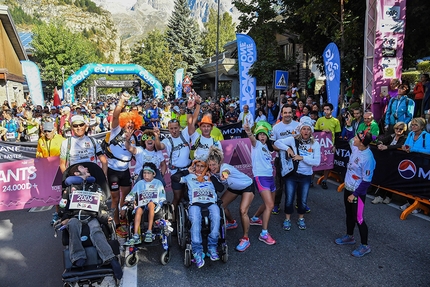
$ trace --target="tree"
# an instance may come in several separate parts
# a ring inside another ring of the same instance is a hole
[[[61,68],[64,68],[66,78],[72,71],[76,71],[86,64],[93,62],[101,62],[101,53],[97,49],[93,43],[86,39],[80,34],[73,33],[69,30],[61,23],[42,24],[35,27],[32,43],[34,50],[34,56],[41,71],[42,78],[51,82],[58,86],[62,86],[62,75]]]
[[[288,65],[288,59],[285,59],[279,46],[276,40],[276,33],[283,33],[282,24],[279,20],[279,11],[278,0],[235,0],[231,3],[243,14],[239,17],[240,23],[237,27],[238,32],[244,32],[249,31],[248,35],[252,37],[256,44],[257,50],[257,60],[249,72],[256,78],[259,85],[269,85],[273,82],[273,70],[285,69]]]
[[[173,85],[173,75],[175,71],[179,66],[179,64],[182,60],[180,54],[173,54],[169,49],[169,44],[166,39],[166,35],[157,29],[149,33],[144,39],[135,44],[131,52],[132,62],[143,67],[156,77],[161,82],[163,86]]]
[[[216,53],[217,25],[218,12],[214,9],[210,9],[208,20],[204,25],[205,29],[202,34],[202,41],[203,51],[204,57],[210,57]],[[220,17],[219,30],[219,48],[222,52],[222,47],[227,43],[235,39],[235,24],[232,19],[231,15],[227,11]]]
[[[200,41],[200,34],[197,23],[190,17],[190,10],[186,0],[174,0],[174,10],[168,22],[166,38],[172,53],[181,55],[182,61],[179,66],[185,69],[188,74],[193,75],[197,73],[199,68],[203,63]]]

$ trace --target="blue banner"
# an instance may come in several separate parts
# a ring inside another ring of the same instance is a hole
[[[182,96],[182,83],[184,75],[184,69],[182,68],[178,69],[177,68],[175,75],[175,99],[181,98]]]
[[[238,56],[239,73],[240,85],[240,110],[243,111],[243,106],[248,104],[250,113],[255,116],[256,94],[256,78],[249,75],[249,71],[251,67],[257,59],[257,51],[256,46],[254,40],[250,36],[243,34],[236,34],[237,38]]]
[[[87,78],[92,74],[113,75],[121,75],[130,74],[139,76],[140,78],[153,88],[153,94],[155,98],[163,99],[164,97],[161,83],[151,74],[147,70],[140,66],[135,64],[100,64],[90,63],[82,67],[68,78],[64,83],[65,99],[68,101],[73,103],[75,100],[75,96],[74,87],[79,84]]]
[[[34,106],[41,105],[42,107],[45,105],[44,101],[44,97],[41,83],[40,72],[38,66],[34,63],[30,61],[21,61],[23,73],[26,77],[26,79],[30,93],[30,95],[32,102]]]
[[[326,85],[328,98],[328,102],[333,104],[334,108],[332,115],[336,118],[338,111],[338,103],[340,87],[341,66],[339,52],[338,48],[335,43],[329,43],[325,49],[323,55],[325,69],[326,79]]]

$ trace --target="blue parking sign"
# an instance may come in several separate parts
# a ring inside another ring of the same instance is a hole
[[[277,70],[275,71],[274,84],[274,88],[277,89],[284,89],[284,90],[288,88],[288,71]]]

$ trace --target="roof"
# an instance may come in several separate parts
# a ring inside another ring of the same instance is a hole
[[[28,51],[26,52],[33,50],[33,47],[31,46],[31,42],[33,39],[33,33],[31,32],[19,32],[19,37],[23,46],[24,46],[25,51]]]
[[[8,8],[7,6],[0,5],[0,20],[6,32],[19,59],[20,60],[28,60],[25,50],[18,35],[15,24],[12,18]]]

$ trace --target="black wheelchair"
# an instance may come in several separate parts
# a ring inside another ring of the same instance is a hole
[[[169,202],[165,201],[159,211],[154,214],[154,221],[152,229],[153,238],[153,242],[147,243],[142,241],[142,243],[129,245],[126,249],[125,264],[129,267],[135,266],[139,260],[138,251],[143,248],[162,245],[163,251],[160,257],[160,261],[162,265],[168,264],[171,258],[170,254],[171,240],[171,233],[174,229],[170,226],[173,221],[173,206]],[[134,216],[133,212],[134,208],[134,203],[130,202],[127,206],[126,216],[128,225],[127,228],[128,232],[126,240],[129,240],[134,235]],[[146,209],[143,213],[140,226],[141,236],[148,228],[148,212]]]
[[[58,225],[53,227],[61,230],[62,238],[62,243],[65,247],[63,254],[64,271],[62,275],[63,286],[71,287],[76,285],[81,286],[88,286],[92,287],[94,283],[101,284],[105,277],[110,276],[114,278],[117,287],[120,281],[115,279],[113,270],[111,265],[103,265],[102,259],[99,256],[96,248],[92,243],[90,237],[90,227],[81,219],[82,225],[81,242],[85,250],[87,259],[83,267],[75,267],[70,260],[69,245],[69,234],[68,229]],[[88,181],[93,180],[102,188],[102,197],[108,198],[109,194],[109,187],[102,169],[95,163],[86,162],[78,164],[87,167],[93,179],[89,178]],[[101,225],[102,230],[118,261],[121,265],[120,249],[120,245],[117,238],[115,230],[116,228],[113,220],[110,220],[106,223]],[[71,165],[63,174],[63,188],[71,188],[67,183],[68,173]]]
[[[191,228],[191,223],[189,219],[188,210],[190,205],[187,201],[183,201],[179,203],[177,210],[177,233],[178,243],[181,248],[185,249],[184,264],[187,267],[191,266],[192,261],[191,234],[190,230]],[[217,248],[217,251],[222,261],[225,263],[228,261],[228,246],[226,240],[226,219],[224,209],[222,206],[222,201],[218,200],[217,204],[220,209],[220,229]],[[207,240],[207,236],[209,235],[210,231],[210,225],[209,212],[208,207],[201,207],[202,219],[202,226],[201,231],[203,240]]]

